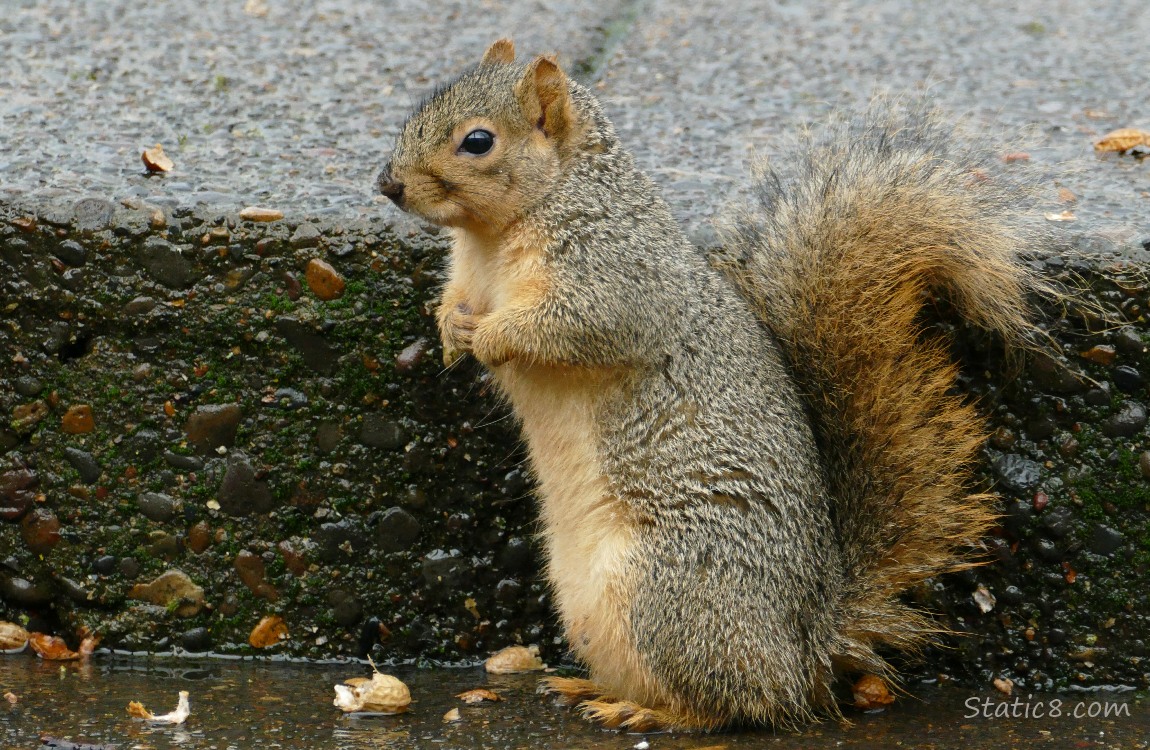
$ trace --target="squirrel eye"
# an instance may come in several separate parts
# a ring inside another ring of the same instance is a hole
[[[460,146],[460,150],[473,155],[482,155],[488,153],[492,148],[494,144],[494,134],[484,129],[475,129],[467,134],[462,141]]]

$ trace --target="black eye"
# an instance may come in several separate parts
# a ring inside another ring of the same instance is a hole
[[[464,138],[460,146],[460,150],[473,155],[482,155],[488,153],[494,145],[494,134],[484,129],[477,129],[468,133]]]

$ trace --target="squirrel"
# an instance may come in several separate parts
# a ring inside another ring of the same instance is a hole
[[[821,715],[841,716],[833,688],[841,674],[864,672],[897,679],[883,651],[914,651],[943,629],[898,595],[932,576],[969,566],[971,551],[995,518],[991,497],[968,489],[987,432],[975,406],[954,392],[957,374],[944,335],[930,333],[921,316],[933,293],[943,296],[964,319],[1015,343],[1032,333],[1027,296],[1042,286],[1020,257],[1040,236],[1025,215],[1026,186],[986,150],[969,146],[925,106],[898,115],[892,105],[877,106],[812,143],[791,170],[768,165],[756,182],[757,204],[724,228],[723,249],[709,254],[691,244],[650,179],[636,168],[596,98],[547,56],[517,64],[513,42],[501,38],[476,65],[433,92],[405,121],[377,187],[401,209],[447,229],[454,240],[437,316],[446,365],[468,352],[489,370],[520,422],[538,489],[547,575],[571,651],[588,669],[590,678],[549,678],[544,688],[603,725],[634,731],[796,725]]]

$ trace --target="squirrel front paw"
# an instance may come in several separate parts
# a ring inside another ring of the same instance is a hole
[[[460,303],[442,310],[439,317],[440,331],[443,348],[443,359],[445,366],[450,366],[463,356],[472,351],[472,342],[479,316],[474,315],[470,306],[465,303]]]

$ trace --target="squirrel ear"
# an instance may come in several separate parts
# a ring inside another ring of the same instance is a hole
[[[538,57],[528,67],[517,89],[517,96],[527,118],[549,137],[563,137],[568,133],[574,120],[574,114],[572,110],[567,77],[552,58]]]
[[[513,63],[515,58],[515,51],[514,42],[509,38],[501,38],[490,45],[482,57],[481,64],[504,64]]]

